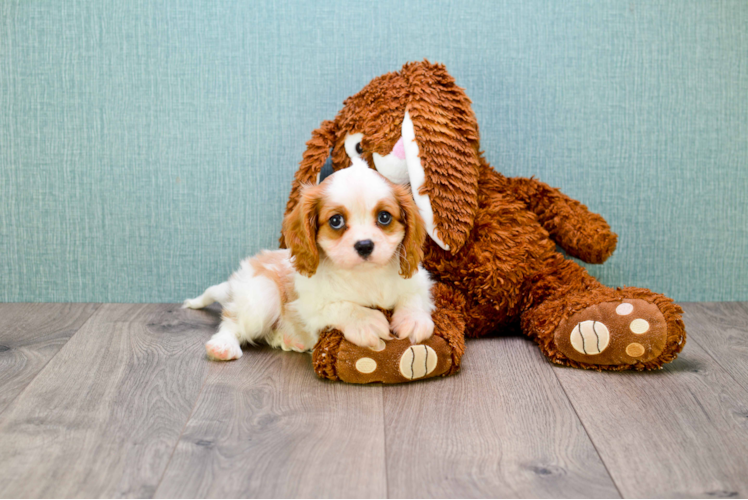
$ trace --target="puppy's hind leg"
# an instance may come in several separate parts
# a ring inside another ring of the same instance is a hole
[[[224,307],[228,301],[230,294],[230,290],[229,281],[209,287],[203,294],[193,299],[189,299],[185,300],[182,307],[185,308],[198,309],[203,308],[215,302],[219,302]]]
[[[280,292],[275,282],[266,276],[262,275],[246,276],[242,274],[233,284],[233,293],[231,305],[224,311],[224,318],[231,317],[236,322],[239,341],[254,345],[257,340],[266,340],[280,319],[282,307],[282,302]]]

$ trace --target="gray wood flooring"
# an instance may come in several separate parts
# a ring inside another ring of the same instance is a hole
[[[166,304],[0,304],[0,497],[685,497],[748,497],[748,303],[701,303],[684,305],[689,341],[679,359],[661,371],[645,373],[602,373],[557,367],[547,362],[531,341],[518,336],[470,341],[460,375],[399,386],[355,386],[319,380],[312,371],[310,356],[261,348],[246,349],[244,357],[228,364],[207,361],[203,345],[219,322],[218,310],[193,311]]]

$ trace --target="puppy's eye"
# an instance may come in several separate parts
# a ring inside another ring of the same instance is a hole
[[[333,215],[328,221],[330,227],[337,230],[342,228],[343,227],[345,222],[343,217],[340,215]]]
[[[392,220],[392,217],[390,213],[386,211],[382,211],[378,213],[377,219],[378,223],[383,226],[386,226],[390,224]]]
[[[361,142],[357,142],[359,143],[356,143],[355,148],[356,152],[360,155],[363,154],[363,149],[361,145]]]

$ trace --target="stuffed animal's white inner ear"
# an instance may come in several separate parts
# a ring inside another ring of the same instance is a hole
[[[403,147],[403,139],[401,137],[394,147],[392,152],[385,156],[382,156],[377,153],[373,153],[373,160],[377,171],[393,183],[398,184],[408,184],[410,180],[409,178],[408,169]]]
[[[441,248],[448,251],[449,247],[439,237],[437,228],[435,227],[433,211],[429,196],[418,194],[425,181],[425,173],[419,157],[419,147],[416,141],[414,126],[407,110],[406,110],[402,128],[402,137],[409,179],[414,200],[425,223],[428,234]]]

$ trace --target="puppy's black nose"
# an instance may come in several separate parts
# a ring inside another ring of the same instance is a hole
[[[374,243],[370,240],[362,240],[354,243],[354,248],[361,257],[366,258],[373,252],[374,248]]]

